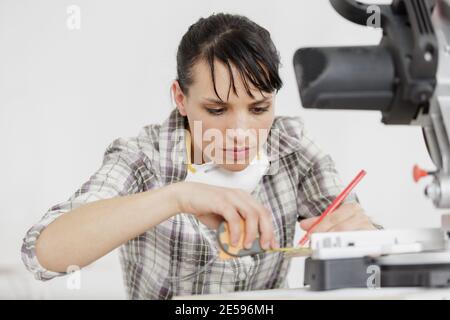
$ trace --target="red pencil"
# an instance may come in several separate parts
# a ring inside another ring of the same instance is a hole
[[[321,215],[319,219],[314,223],[304,236],[299,242],[299,244],[303,246],[305,244],[308,239],[309,235],[314,228],[329,214],[335,210],[345,199],[348,195],[366,174],[366,170],[361,170],[357,175],[350,183],[334,200],[326,209]]]

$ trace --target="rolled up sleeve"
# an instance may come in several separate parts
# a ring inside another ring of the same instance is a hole
[[[55,277],[64,275],[67,273],[47,270],[40,264],[37,258],[35,249],[37,240],[43,230],[60,216],[84,204],[98,200],[112,198],[118,196],[122,196],[139,192],[141,188],[143,177],[142,171],[145,166],[142,153],[137,149],[131,138],[120,138],[113,141],[106,149],[101,167],[67,200],[56,205],[50,208],[43,217],[26,232],[21,249],[21,256],[26,268],[39,280],[49,280]]]

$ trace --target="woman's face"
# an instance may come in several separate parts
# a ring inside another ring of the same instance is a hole
[[[173,83],[172,88],[176,104],[181,114],[187,117],[192,140],[192,162],[197,163],[213,161],[225,169],[232,171],[239,171],[245,169],[249,163],[257,154],[258,150],[266,141],[274,119],[274,93],[262,93],[249,83],[253,98],[247,94],[244,84],[237,70],[232,66],[236,95],[231,87],[231,81],[227,66],[220,62],[215,61],[215,79],[217,92],[223,101],[218,98],[215,92],[208,63],[202,60],[194,65],[192,70],[193,82],[188,89],[188,95],[183,94],[177,81]]]

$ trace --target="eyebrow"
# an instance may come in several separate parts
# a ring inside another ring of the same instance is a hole
[[[223,106],[229,106],[229,104],[227,102],[212,98],[202,98],[207,102],[208,102],[216,104]],[[249,104],[248,106],[253,106],[258,105],[271,99],[273,97],[269,96],[271,97],[266,97],[262,99],[255,101]]]

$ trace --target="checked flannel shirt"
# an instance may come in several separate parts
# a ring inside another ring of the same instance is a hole
[[[179,213],[119,247],[119,254],[129,299],[171,299],[173,296],[267,289],[286,287],[286,277],[291,260],[280,253],[264,253],[227,260],[217,259],[219,249],[216,238],[216,231],[208,228],[190,214]],[[93,201],[142,192],[184,180],[187,174],[185,137],[186,119],[175,108],[161,125],[146,125],[135,137],[115,139],[106,149],[102,165],[69,199],[53,206],[24,236],[22,248],[22,259],[26,267],[40,280],[47,280],[67,274],[47,270],[40,265],[35,252],[36,241],[43,229],[60,216],[77,207]],[[343,188],[332,158],[318,147],[308,134],[300,117],[276,116],[265,147],[270,162],[269,167],[252,194],[260,203],[271,211],[277,239],[281,247],[293,246],[296,220],[320,215]],[[356,194],[350,194],[345,202],[358,201]]]

